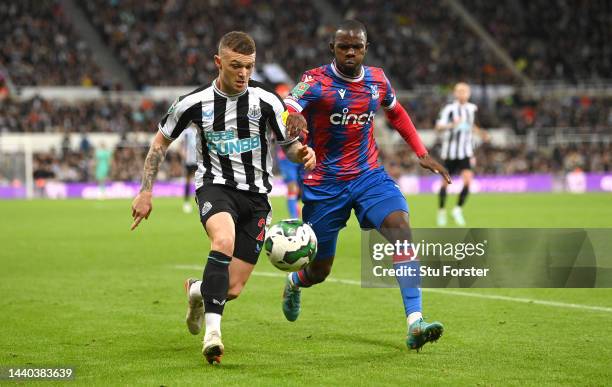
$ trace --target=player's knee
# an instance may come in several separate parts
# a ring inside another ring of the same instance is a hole
[[[225,236],[218,236],[212,240],[211,245],[212,250],[218,251],[223,253],[229,256],[232,256],[234,249],[234,242],[235,242],[233,237],[224,235]]]

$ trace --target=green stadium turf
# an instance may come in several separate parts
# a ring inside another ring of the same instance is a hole
[[[444,322],[447,331],[438,343],[425,346],[421,353],[409,352],[404,343],[406,328],[398,289],[365,289],[355,284],[360,279],[360,233],[354,218],[342,233],[332,278],[354,281],[332,281],[303,291],[303,310],[298,322],[290,323],[284,320],[280,305],[283,279],[262,254],[254,276],[239,299],[228,304],[222,327],[226,353],[220,366],[206,365],[201,355],[201,337],[190,336],[184,324],[186,301],[182,285],[185,277],[199,277],[209,245],[196,214],[183,215],[179,199],[154,199],[154,213],[134,232],[130,232],[130,200],[88,201],[0,201],[0,295],[0,366],[75,366],[75,385],[397,385],[604,385],[612,382],[612,289],[487,289],[424,291],[424,316]],[[464,212],[471,227],[612,227],[612,195],[500,195],[472,195]],[[433,228],[437,198],[430,195],[409,197],[413,226]],[[283,199],[273,199],[276,220],[286,216]],[[583,306],[603,307],[597,311]],[[480,295],[510,298],[484,298]]]

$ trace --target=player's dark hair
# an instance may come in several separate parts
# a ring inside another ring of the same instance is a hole
[[[256,48],[255,43],[252,37],[246,33],[241,31],[232,31],[226,34],[220,39],[218,50],[220,54],[223,48],[227,48],[235,52],[246,55],[250,55],[256,52]]]
[[[331,42],[334,43],[337,32],[341,30],[346,31],[363,32],[365,36],[367,43],[367,38],[368,34],[365,25],[361,22],[357,20],[353,19],[347,19],[338,24],[338,25],[331,37]]]

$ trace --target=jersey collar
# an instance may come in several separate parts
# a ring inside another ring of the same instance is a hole
[[[364,72],[364,67],[362,64],[360,74],[356,77],[350,77],[346,75],[342,74],[336,66],[336,64],[335,59],[331,64],[331,68],[334,74],[335,75],[343,80],[347,81],[348,82],[358,82],[362,80],[363,80],[365,71]]]
[[[230,95],[222,91],[218,88],[216,84],[217,82],[217,78],[215,78],[212,83],[213,88],[216,93],[226,98],[229,98],[234,99],[243,95],[247,92],[248,88],[248,86],[243,91],[236,94]]]

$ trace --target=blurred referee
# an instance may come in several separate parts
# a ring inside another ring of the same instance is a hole
[[[470,88],[468,84],[462,82],[455,84],[454,91],[455,101],[445,105],[441,111],[435,129],[442,133],[443,138],[442,143],[441,158],[450,175],[460,174],[463,182],[463,186],[456,205],[452,212],[453,219],[457,225],[461,227],[465,226],[465,220],[463,215],[462,208],[466,201],[473,176],[472,165],[474,158],[472,133],[476,132],[484,141],[488,141],[488,134],[475,124],[476,113],[478,109],[475,104],[468,102],[470,97]],[[439,194],[439,209],[437,219],[437,226],[442,227],[447,225],[447,217],[445,208],[448,184],[443,178]]]

